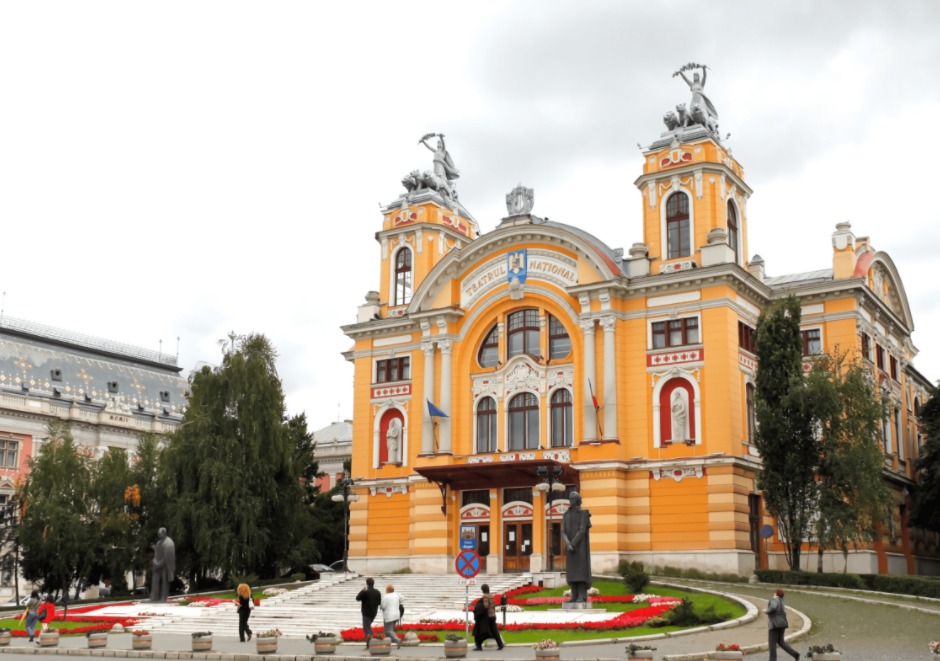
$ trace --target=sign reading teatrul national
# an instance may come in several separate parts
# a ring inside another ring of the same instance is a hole
[[[455,562],[456,571],[462,578],[469,579],[474,577],[480,572],[481,566],[481,559],[477,552],[473,550],[463,550],[458,555]]]

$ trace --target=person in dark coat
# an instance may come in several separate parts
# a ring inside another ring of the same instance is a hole
[[[238,629],[240,641],[243,642],[250,641],[253,635],[248,623],[249,616],[254,605],[250,588],[246,583],[242,583],[237,586],[237,597],[236,602],[239,619]]]
[[[490,591],[488,584],[484,584],[480,587],[483,594],[474,608],[474,620],[475,624],[473,632],[475,647],[476,651],[481,651],[483,642],[488,638],[494,638],[500,651],[504,648],[504,644],[499,633],[496,618],[496,602]]]
[[[361,602],[361,610],[365,640],[367,644],[373,636],[372,624],[378,612],[381,602],[382,596],[380,592],[374,588],[374,581],[371,577],[366,579],[366,587],[357,594],[356,600]]]
[[[587,592],[591,584],[592,576],[590,553],[589,530],[591,526],[590,517],[590,512],[581,508],[582,499],[578,491],[572,491],[569,496],[570,506],[563,516],[562,535],[562,541],[567,550],[566,561],[566,578],[571,590],[571,596],[570,601],[576,603],[587,603]]]
[[[768,615],[769,661],[777,661],[777,649],[778,645],[797,661],[800,659],[800,654],[785,641],[785,632],[788,627],[784,601],[784,593],[783,589],[777,589],[764,612]]]

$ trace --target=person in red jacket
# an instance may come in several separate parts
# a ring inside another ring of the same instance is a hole
[[[47,630],[49,622],[51,622],[55,615],[55,611],[54,598],[52,594],[49,594],[43,603],[39,606],[38,615],[39,620],[42,624],[42,630],[43,632]]]

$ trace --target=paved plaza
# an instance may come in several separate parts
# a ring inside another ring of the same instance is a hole
[[[832,643],[843,652],[843,661],[912,661],[931,658],[926,642],[940,638],[940,601],[852,591],[792,588],[786,590],[793,646],[805,656],[807,645]],[[19,637],[2,653],[29,654],[42,657],[67,655],[241,661],[254,661],[265,658],[256,654],[254,642],[240,643],[237,637],[237,616],[232,608],[159,607],[160,615],[148,617],[142,625],[154,631],[154,642],[152,651],[132,651],[129,633],[111,634],[106,650],[87,650],[84,636],[63,637],[59,649],[43,650]],[[737,643],[747,650],[747,658],[766,659],[766,619],[761,613],[773,586],[668,580],[681,587],[712,590],[732,595],[750,604],[749,612],[740,621],[671,635],[628,639],[657,647],[654,658],[678,661],[709,658],[717,643]],[[281,602],[256,609],[252,624],[255,632],[279,618],[278,628],[288,632],[279,641],[277,657],[309,660],[314,648],[302,635],[324,629],[323,622],[333,593],[338,601],[331,607],[354,618],[351,626],[356,626],[357,603],[347,604],[352,588],[358,589],[363,580],[359,579],[295,591],[293,597],[282,595]],[[561,649],[561,659],[625,659],[625,639],[565,644]],[[512,659],[534,659],[531,644],[508,645],[505,650],[469,651],[469,660]],[[393,650],[392,658],[443,659],[441,644]],[[191,653],[189,632],[208,629],[215,633],[212,653]],[[370,658],[363,643],[340,645],[334,658]],[[292,606],[291,601],[310,602],[313,593],[321,593],[323,606]],[[142,603],[135,606],[140,612],[156,612],[153,604]],[[410,580],[398,575],[403,593]],[[270,614],[262,621],[262,614],[267,608]],[[785,661],[790,657],[783,653],[778,658]]]

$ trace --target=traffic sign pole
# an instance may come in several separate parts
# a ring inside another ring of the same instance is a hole
[[[475,550],[469,549],[460,551],[455,561],[455,568],[458,574],[465,579],[465,638],[469,643],[469,588],[471,580],[480,572],[481,566],[481,558]]]

